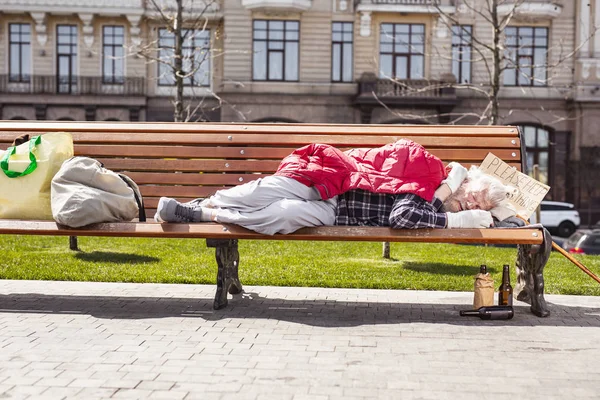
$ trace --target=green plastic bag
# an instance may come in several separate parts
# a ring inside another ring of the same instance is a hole
[[[73,141],[71,135],[63,132],[54,132],[31,138],[31,140],[18,146],[9,148],[5,151],[0,153],[0,211],[0,219],[38,219],[47,220],[52,218],[50,199],[50,186],[52,178],[60,168],[63,162],[73,156]]]

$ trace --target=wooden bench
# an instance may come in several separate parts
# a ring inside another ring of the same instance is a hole
[[[24,133],[35,135],[55,131],[65,131],[72,134],[75,145],[75,154],[88,156],[100,160],[109,169],[125,173],[137,182],[144,196],[147,216],[153,216],[160,196],[174,197],[183,201],[208,196],[220,189],[244,183],[274,173],[281,159],[294,149],[309,143],[327,143],[344,149],[355,147],[377,147],[405,137],[416,141],[446,162],[457,161],[466,166],[479,164],[490,151],[518,169],[523,170],[524,148],[518,128],[509,126],[437,126],[285,124],[130,123],[70,122],[32,122],[0,121],[0,147],[4,149],[18,136]],[[208,246],[216,248],[217,271],[217,290],[213,308],[219,309],[228,305],[227,293],[235,294],[243,291],[238,276],[239,256],[237,244],[238,239],[462,243],[495,244],[516,244],[517,298],[530,303],[532,312],[541,317],[550,315],[544,297],[543,270],[550,254],[551,238],[546,229],[439,229],[395,230],[383,227],[361,227],[333,226],[302,229],[294,234],[269,236],[261,235],[237,226],[208,223],[182,224],[158,224],[149,218],[148,222],[103,223],[78,229],[63,228],[52,221],[30,221],[0,220],[0,234],[174,238],[205,238]]]

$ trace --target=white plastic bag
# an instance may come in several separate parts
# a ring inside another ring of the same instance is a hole
[[[0,219],[52,219],[50,199],[50,187],[53,176],[58,171],[65,160],[73,156],[73,140],[70,134],[62,132],[55,132],[33,137],[27,142],[15,147],[10,147],[5,151],[0,153]]]
[[[139,216],[140,221],[145,221],[145,215],[143,207],[143,200],[136,184],[128,177],[104,168],[100,162],[91,158],[78,156],[65,161],[52,180],[51,189],[51,195],[52,215],[57,223],[71,227],[79,227],[95,223],[104,222],[130,221]]]

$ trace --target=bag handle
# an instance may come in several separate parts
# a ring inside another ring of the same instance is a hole
[[[136,183],[129,177],[125,174],[117,173],[117,174],[132,190],[134,194],[134,198],[138,206],[139,214],[139,218],[138,218],[140,222],[146,222],[146,217],[143,198]]]
[[[0,163],[0,167],[4,173],[8,178],[15,178],[27,175],[32,173],[37,167],[37,161],[33,151],[37,145],[41,144],[41,136],[34,136],[29,142],[29,155],[30,163],[26,169],[22,172],[13,171],[9,169],[9,159],[16,151],[16,147],[12,146],[7,149]]]

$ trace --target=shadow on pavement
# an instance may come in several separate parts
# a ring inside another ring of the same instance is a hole
[[[224,310],[212,310],[213,299],[201,298],[175,298],[106,296],[47,295],[35,293],[0,294],[0,313],[86,314],[97,318],[116,319],[146,319],[176,317],[199,318],[212,321],[235,318],[246,319],[253,318],[278,320],[323,327],[343,327],[380,324],[392,324],[422,322],[431,324],[515,326],[547,326],[600,327],[600,308],[571,306],[549,304],[551,315],[546,318],[539,318],[531,314],[527,305],[515,305],[515,317],[511,320],[484,321],[477,318],[459,317],[458,310],[469,308],[470,304],[433,304],[320,300],[293,300],[277,298],[264,298],[255,293],[245,292],[234,297]]]

